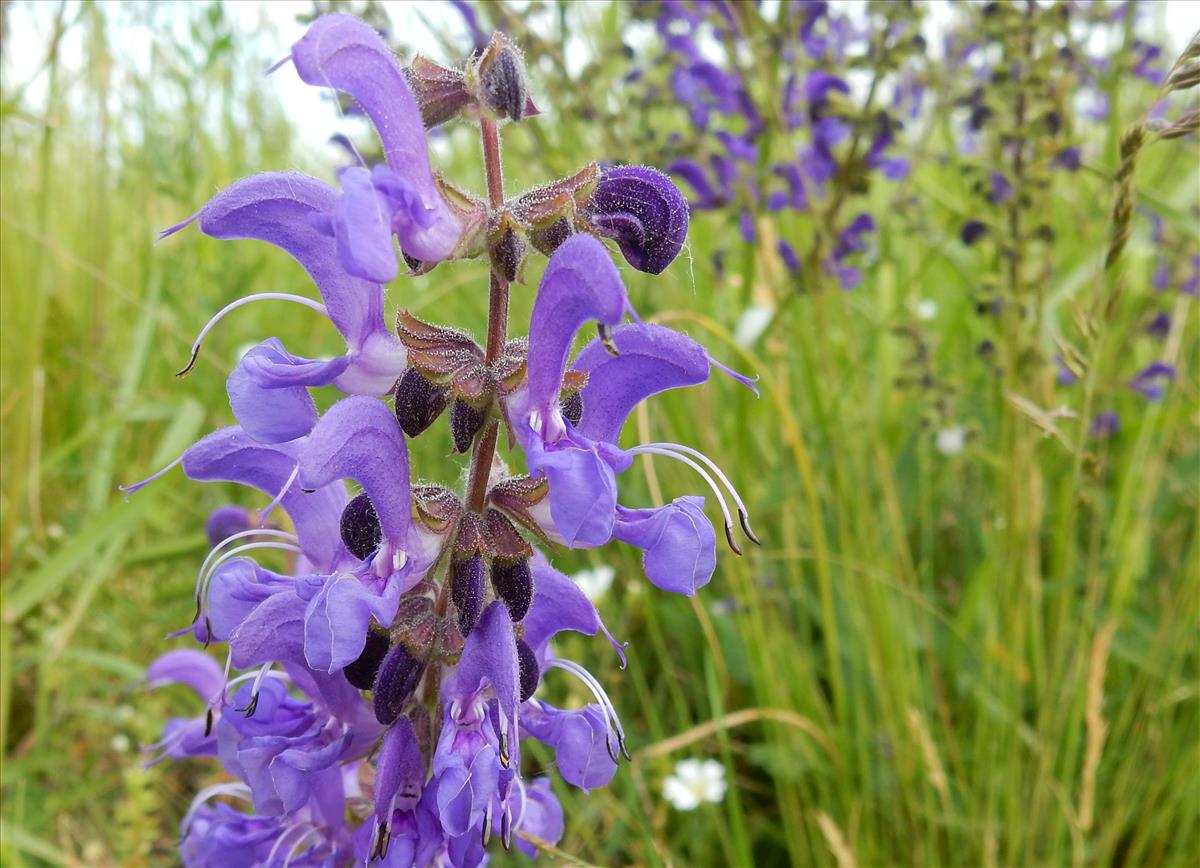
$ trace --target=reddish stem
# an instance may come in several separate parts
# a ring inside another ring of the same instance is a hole
[[[493,420],[487,424],[476,442],[472,457],[466,497],[467,508],[480,513],[484,506],[498,435],[498,423]],[[508,297],[509,284],[493,267],[490,272],[489,295],[489,308],[486,349],[486,361],[493,364],[500,356],[507,340]],[[481,122],[485,171],[490,209],[494,211],[503,205],[504,198],[500,138],[496,122],[485,118]]]

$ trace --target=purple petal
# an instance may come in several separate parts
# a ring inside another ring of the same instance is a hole
[[[371,119],[380,137],[387,163],[394,173],[413,186],[429,216],[424,227],[415,221],[398,228],[401,247],[412,256],[425,261],[442,261],[452,254],[463,230],[458,219],[438,192],[430,166],[424,126],[420,111],[398,63],[378,33],[362,21],[345,15],[331,14],[318,18],[292,50],[293,60],[300,78],[310,85],[335,88],[351,95]]]
[[[715,532],[703,509],[704,497],[684,496],[662,507],[647,509],[629,509],[619,506],[613,532],[614,538],[645,550],[643,563],[647,577],[655,586],[667,591],[690,595],[709,582],[715,569]]]
[[[638,403],[650,396],[669,389],[699,384],[707,380],[710,368],[708,354],[700,344],[679,332],[656,324],[628,324],[613,331],[611,337],[620,354],[612,356],[598,340],[591,341],[579,354],[572,368],[588,373],[588,380],[582,392],[583,414],[578,430],[588,438],[616,443],[625,420]]]
[[[387,283],[396,277],[398,266],[392,235],[390,213],[383,198],[377,194],[368,171],[360,167],[349,167],[338,172],[343,191],[330,219],[330,224],[336,243],[340,262],[349,274],[376,283]]]
[[[563,779],[568,783],[585,791],[606,785],[616,772],[616,764],[609,755],[608,726],[604,711],[599,705],[591,704],[578,710],[564,711],[537,701],[530,703],[522,718],[522,725],[525,732],[554,749],[556,764]]]
[[[375,815],[378,821],[388,821],[393,810],[408,811],[415,809],[420,799],[425,779],[425,762],[410,720],[403,716],[387,732],[376,760]]]
[[[256,607],[231,635],[229,642],[233,665],[241,670],[271,662],[303,662],[303,623],[306,603],[293,593],[279,593],[269,597]]]
[[[526,445],[526,461],[531,474],[544,474],[549,484],[548,500],[554,527],[568,547],[593,547],[602,545],[610,541],[616,505],[617,490],[614,469],[595,448],[578,447],[565,440],[558,448],[543,448],[539,439],[534,437]]]
[[[274,594],[291,591],[295,581],[292,577],[280,575],[264,569],[249,558],[239,557],[222,564],[213,574],[209,586],[206,610],[207,622],[203,625],[212,641],[227,641],[231,635],[259,604]]]
[[[518,831],[524,831],[554,846],[561,840],[565,830],[563,808],[554,795],[548,778],[541,777],[526,785],[523,818]],[[518,834],[515,838],[518,849],[532,860],[538,856],[537,848]]]
[[[210,545],[215,546],[234,534],[252,528],[252,520],[248,511],[243,507],[231,505],[216,508],[208,517],[205,526],[206,536]]]
[[[184,453],[182,461],[185,474],[192,480],[233,482],[254,487],[274,498],[283,489],[296,466],[298,446],[296,442],[269,445],[256,442],[237,426],[216,431],[192,446]],[[292,485],[282,497],[281,504],[294,523],[304,556],[321,570],[329,570],[343,550],[338,533],[341,513],[347,500],[343,484],[310,486],[317,490],[307,493]]]
[[[399,582],[388,582],[382,594],[373,593],[359,579],[347,574],[336,574],[326,578],[320,590],[309,600],[305,614],[304,631],[305,658],[310,668],[319,672],[334,673],[354,662],[363,651],[371,616],[386,625],[393,620],[403,585]]]
[[[408,457],[404,438],[394,415],[383,403],[370,397],[358,396],[344,399],[333,405],[319,421],[306,441],[301,454],[300,484],[305,488],[318,488],[338,479],[351,479],[361,484],[370,498],[386,540],[401,548],[405,546],[411,524]]]
[[[280,443],[303,436],[311,430],[317,419],[317,408],[306,387],[328,385],[350,365],[350,358],[343,356],[329,362],[306,359],[289,354],[278,339],[271,338],[247,351],[228,379],[226,386],[232,410],[243,430],[254,439],[266,443]]]
[[[163,654],[150,664],[145,674],[150,688],[168,684],[182,684],[193,690],[201,699],[208,701],[220,692],[224,683],[224,679],[221,667],[210,657],[197,649],[176,649]]]
[[[585,323],[593,319],[608,325],[618,325],[629,306],[625,289],[618,272],[603,245],[589,235],[578,233],[564,241],[551,257],[540,284],[531,316],[528,359],[528,397],[530,409],[540,412],[544,420],[557,405],[561,381],[570,349],[576,334]]]
[[[515,720],[520,690],[516,642],[507,608],[501,601],[495,601],[486,608],[466,642],[459,664],[455,671],[452,690],[456,696],[472,696],[487,685],[491,685],[503,715],[510,720]]]

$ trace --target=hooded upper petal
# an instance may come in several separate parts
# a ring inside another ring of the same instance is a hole
[[[313,217],[325,217],[334,211],[340,196],[334,188],[314,178],[296,173],[265,173],[238,180],[207,203],[198,215],[201,232],[219,239],[250,238],[265,241],[284,250],[303,266],[318,288],[331,320],[346,339],[353,362],[336,383],[345,390],[381,395],[389,389],[404,368],[407,358],[402,344],[388,330],[383,321],[383,291],[381,285],[349,275],[340,262],[334,239],[315,228]]]
[[[394,209],[390,228],[397,233],[403,250],[417,259],[431,261],[445,260],[457,246],[462,230],[458,219],[437,190],[429,160],[424,124],[418,105],[393,54],[376,31],[362,21],[343,14],[329,14],[315,20],[303,38],[292,47],[292,59],[301,79],[310,85],[334,88],[350,94],[370,117],[380,137],[388,167],[412,191],[413,199]]]
[[[583,413],[578,430],[589,438],[616,443],[625,420],[636,405],[649,396],[669,389],[700,384],[708,378],[710,367],[709,355],[700,344],[683,334],[656,324],[627,324],[614,330],[611,337],[620,355],[613,356],[598,339],[591,342],[581,351],[572,368],[588,373],[588,380],[582,391]]]
[[[219,665],[208,655],[196,649],[176,649],[159,656],[147,669],[146,678],[150,687],[176,683],[188,686],[202,699],[207,701],[219,693],[224,683],[223,673]]]
[[[615,166],[603,170],[601,178],[586,208],[592,223],[600,233],[615,240],[629,264],[637,270],[653,274],[660,274],[678,255],[686,237],[689,221],[689,211],[686,200],[672,181],[664,174],[646,166]]]
[[[217,430],[196,443],[183,454],[182,463],[185,474],[193,480],[234,482],[254,487],[272,497],[277,496],[287,483],[297,464],[298,441],[279,444],[265,444],[257,442],[238,426]],[[338,481],[329,480],[330,484],[321,483],[313,486],[314,491],[305,492],[292,485],[279,501],[294,523],[303,553],[318,569],[329,570],[344,550],[337,532],[342,511],[347,500],[344,486]]]
[[[603,245],[588,235],[579,232],[562,243],[551,257],[540,284],[530,320],[527,385],[529,410],[541,413],[544,419],[556,407],[562,378],[571,346],[579,329],[591,319],[612,326],[620,322],[629,305],[625,289],[618,272]]]
[[[352,479],[361,484],[370,498],[385,538],[394,545],[403,548],[408,538],[411,521],[408,455],[403,436],[395,417],[383,403],[365,396],[345,398],[333,405],[321,418],[306,441],[300,455],[300,484],[307,489],[318,488],[339,479]]]

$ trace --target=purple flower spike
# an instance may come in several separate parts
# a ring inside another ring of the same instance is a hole
[[[346,15],[330,14],[315,20],[303,38],[293,46],[292,58],[300,78],[310,85],[335,88],[351,95],[371,119],[379,135],[390,172],[371,176],[372,190],[361,189],[356,179],[354,189],[346,189],[347,208],[390,211],[386,218],[405,252],[422,261],[440,261],[449,257],[457,245],[463,229],[460,222],[438,191],[428,157],[424,123],[418,106],[398,63],[380,36],[366,23]],[[363,194],[370,192],[374,203],[366,201]],[[393,276],[395,269],[395,253],[391,253]],[[351,219],[351,225],[362,225],[358,220]],[[381,256],[378,246],[372,255]]]
[[[653,274],[660,274],[679,254],[688,231],[689,215],[686,200],[671,180],[657,170],[640,166],[618,166],[603,170],[601,179],[586,208],[587,218],[599,233],[615,240],[629,264],[637,270]]]
[[[1154,362],[1138,373],[1129,383],[1130,387],[1148,399],[1154,401],[1161,400],[1165,393],[1166,383],[1174,380],[1176,375],[1174,367],[1161,362]]]

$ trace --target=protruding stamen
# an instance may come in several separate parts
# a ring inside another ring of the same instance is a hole
[[[252,536],[270,537],[283,539],[296,545],[300,544],[299,539],[294,534],[273,529],[266,529],[252,528],[228,536],[211,549],[199,569],[194,593],[197,606],[196,614],[193,619],[193,624],[199,618],[202,608],[202,602],[201,591],[205,574],[212,559],[218,555],[224,547],[236,540]]]
[[[483,819],[481,834],[481,843],[485,848],[490,840],[492,820],[492,804],[489,800]]]
[[[300,547],[289,543],[275,542],[256,542],[236,547],[223,554],[214,561],[206,574],[202,576],[199,596],[202,602],[206,604],[208,593],[212,578],[224,563],[244,552],[263,549],[272,549],[286,551],[296,554],[302,553]]]
[[[126,495],[126,499],[139,490],[165,474],[179,464],[184,459],[182,454],[160,470],[148,477],[136,483],[126,486],[119,486],[117,489]]]
[[[503,731],[499,733],[499,759],[503,768],[508,769],[510,762],[510,757],[508,751],[508,742],[507,733]]]
[[[300,467],[299,463],[297,462],[283,486],[266,507],[261,511],[260,516],[259,528],[264,529],[269,515],[279,504],[290,489],[298,475]]]
[[[303,821],[292,825],[287,826],[279,835],[268,854],[267,859],[262,863],[265,865],[273,865],[275,857],[281,847],[284,840],[295,831],[307,829],[312,830],[316,825],[310,821]],[[300,840],[303,840],[306,835],[302,835]]]
[[[546,665],[568,671],[580,679],[593,695],[601,709],[606,721],[606,744],[610,756],[615,763],[619,762],[616,749],[612,746],[613,737],[624,752],[624,732],[615,708],[604,689],[591,673],[577,663],[563,658],[551,657],[546,661]]]
[[[193,799],[181,823],[182,836],[186,837],[190,829],[191,823],[199,809],[211,799],[220,796],[229,796],[251,802],[252,798],[249,787],[241,782],[226,782],[212,785],[199,791]]]
[[[703,453],[691,447],[680,444],[662,442],[658,443],[645,444],[658,448],[663,448],[693,456],[706,465],[724,485],[736,504],[740,524],[747,537],[758,546],[763,544],[750,527],[748,511],[745,504],[736,488],[722,470],[713,460]]]
[[[212,707],[208,706],[206,709],[205,722],[205,728],[204,735],[207,739],[212,733],[214,722],[214,712]]]
[[[208,332],[228,313],[244,305],[254,301],[271,299],[289,301],[304,305],[327,317],[328,311],[324,305],[306,297],[288,293],[275,293],[257,293],[237,299],[224,307],[213,316],[203,327],[192,345],[188,362],[175,376],[184,377],[192,368],[196,362],[201,345]]]
[[[521,807],[516,819],[512,824],[512,829],[515,830],[521,828],[526,811],[528,800],[526,789],[520,776],[513,779],[518,786],[521,797]]]
[[[716,498],[724,519],[725,533],[729,546],[734,553],[740,556],[742,552],[733,539],[732,534],[734,526],[730,511],[723,495],[712,476],[699,464],[686,456],[661,444],[646,444],[633,447],[628,451],[632,454],[651,454],[672,458],[687,465],[697,472],[706,481]]]
[[[294,858],[301,852],[301,848],[306,845],[313,836],[321,833],[321,828],[315,825],[297,840],[290,849],[283,863],[283,868],[288,868]]]

